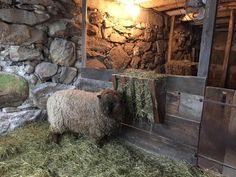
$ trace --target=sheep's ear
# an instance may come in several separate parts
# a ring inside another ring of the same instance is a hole
[[[101,95],[97,95],[97,98],[100,99],[101,99]]]

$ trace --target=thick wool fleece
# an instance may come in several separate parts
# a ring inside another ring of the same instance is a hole
[[[115,129],[119,127],[119,123],[114,119],[105,116],[101,111],[99,105],[99,100],[97,97],[98,93],[95,93],[78,90],[62,90],[64,91],[59,91],[52,95],[48,100],[47,104],[48,120],[50,124],[51,131],[54,133],[62,133],[66,131],[70,131],[81,134],[85,134],[99,140],[106,135],[110,135]]]

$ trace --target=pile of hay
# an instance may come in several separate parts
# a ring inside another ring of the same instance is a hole
[[[8,135],[0,137],[0,177],[28,177],[62,177],[60,176],[77,177],[153,177],[207,177],[207,175],[184,162],[174,161],[143,152],[117,140],[107,144],[102,148],[98,148],[92,140],[84,137],[78,139],[72,135],[68,134],[64,136],[60,145],[53,144],[48,142],[48,138],[49,130],[48,123],[44,122],[36,122],[28,125],[15,131],[15,132]]]

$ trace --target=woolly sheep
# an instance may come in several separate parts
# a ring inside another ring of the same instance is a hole
[[[96,93],[88,92],[80,90],[67,90],[59,91],[55,93],[48,99],[47,104],[48,122],[49,120],[52,135],[52,139],[55,143],[59,143],[59,138],[61,134],[67,131],[73,132],[75,133],[88,135],[93,138],[99,143],[106,137],[113,134],[118,129],[123,117],[124,108],[120,94],[116,90],[107,89],[100,93]]]

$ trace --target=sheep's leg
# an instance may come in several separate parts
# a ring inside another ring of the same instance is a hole
[[[99,148],[100,146],[100,148],[104,146],[104,145],[108,140],[109,138],[106,134],[105,136],[101,138],[96,141],[98,146]]]
[[[98,140],[97,141],[98,146],[101,147],[105,144],[110,141],[112,141],[118,137],[119,133],[119,129],[117,129],[117,130],[108,135],[106,135]]]
[[[52,142],[57,143],[55,144],[59,144],[60,143],[61,133],[51,133]]]
[[[72,135],[75,140],[77,140],[83,137],[84,135],[79,133],[71,132],[69,133]]]

